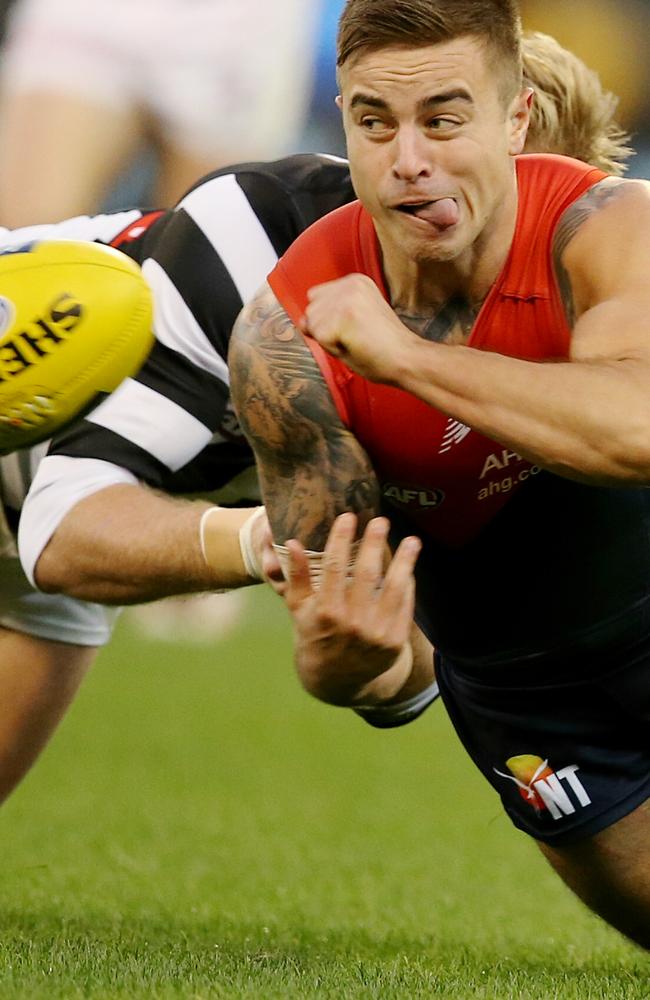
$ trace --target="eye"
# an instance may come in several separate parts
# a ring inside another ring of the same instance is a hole
[[[391,131],[391,124],[376,116],[366,115],[361,118],[360,123],[363,130],[372,135],[382,135]]]
[[[460,126],[461,122],[456,118],[448,116],[437,116],[427,121],[427,127],[429,130],[434,132],[449,131]]]

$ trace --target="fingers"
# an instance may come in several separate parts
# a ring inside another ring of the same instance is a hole
[[[356,527],[356,516],[350,513],[345,513],[336,518],[330,532],[319,570],[319,578],[315,587],[311,575],[309,560],[302,544],[295,539],[287,540],[286,545],[288,556],[288,581],[285,597],[291,610],[295,610],[302,601],[318,592],[320,605],[333,610],[340,607],[345,596],[350,558]]]
[[[422,547],[420,539],[414,536],[409,536],[401,540],[394,554],[386,571],[382,592],[388,602],[394,599],[412,578],[413,572]]]
[[[322,565],[322,571],[319,589],[324,602],[333,610],[338,607],[345,596],[353,542],[355,537],[357,520],[355,515],[351,513],[344,513],[337,517],[331,529],[325,549]]]
[[[422,547],[421,541],[416,536],[409,536],[401,541],[387,570],[379,600],[380,614],[390,622],[398,642],[406,641],[410,632],[415,608],[415,586],[414,569]]]
[[[369,634],[389,636],[391,643],[400,646],[407,641],[411,628],[415,603],[415,585],[414,570],[421,548],[421,541],[413,535],[403,539],[387,565],[385,573],[387,544],[390,523],[386,517],[373,518],[367,525],[360,543],[354,567],[349,562],[356,518],[343,514],[331,534],[324,576],[327,606],[333,611],[344,607],[346,620]]]
[[[356,559],[352,566],[353,545],[358,520],[353,513],[343,513],[334,521],[322,559],[319,584],[313,585],[308,557],[302,545],[295,540],[288,541],[288,582],[285,596],[290,610],[295,611],[308,598],[314,598],[319,608],[333,619],[349,622],[361,631],[367,630],[369,634],[390,636],[392,644],[401,645],[408,639],[414,610],[415,596],[414,568],[421,549],[421,541],[414,536],[403,539],[384,571],[389,522],[385,517],[373,518],[367,525],[360,543]]]
[[[382,583],[384,563],[384,556],[389,528],[389,521],[381,516],[373,519],[367,525],[360,545],[355,563],[350,590],[350,604],[352,609],[359,609],[376,598],[379,589]]]
[[[375,297],[381,297],[375,284],[368,276],[361,274],[353,274],[312,287],[308,291],[308,304],[299,325],[300,330],[305,334],[314,338],[332,355],[344,357],[346,353],[346,336],[350,329],[355,327],[359,319],[363,315],[369,299],[373,301]]]
[[[413,536],[402,540],[388,565],[384,576],[385,553],[389,524],[386,518],[377,518],[369,522],[365,532],[356,563],[349,595],[350,611],[360,620],[374,620],[378,629],[396,645],[401,646],[408,639],[413,617],[415,601],[415,582],[413,571],[421,549],[421,541]]]
[[[290,610],[295,611],[303,601],[312,596],[313,592],[310,576],[309,562],[303,546],[296,539],[291,539],[286,542],[288,565],[288,579],[284,596]]]

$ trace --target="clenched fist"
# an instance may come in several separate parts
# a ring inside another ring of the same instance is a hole
[[[314,338],[329,353],[342,359],[350,368],[369,380],[394,385],[399,384],[400,372],[409,366],[412,353],[419,346],[419,340],[397,317],[377,286],[367,275],[353,274],[313,287],[308,294],[309,301],[301,327],[303,333]]]

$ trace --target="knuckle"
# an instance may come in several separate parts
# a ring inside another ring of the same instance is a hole
[[[362,564],[357,566],[355,573],[355,578],[365,584],[372,585],[378,584],[380,579],[380,574],[377,568],[372,566]]]
[[[347,623],[347,631],[351,640],[357,643],[365,642],[368,637],[367,629],[362,620],[355,618],[350,618]]]
[[[327,632],[336,630],[339,628],[340,622],[339,615],[334,612],[330,607],[319,607],[319,608],[316,614],[316,623],[319,629]]]
[[[337,553],[327,553],[326,554],[323,560],[323,566],[325,571],[331,574],[335,574],[337,575],[342,573],[344,568],[344,561]]]
[[[289,584],[285,586],[284,598],[287,608],[291,615],[295,616],[298,612],[302,604],[302,600],[296,593],[294,588]]]

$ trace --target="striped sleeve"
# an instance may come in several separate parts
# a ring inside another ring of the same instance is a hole
[[[154,327],[156,346],[138,374],[55,440],[51,453],[72,457],[93,458],[124,466],[137,478],[164,490],[170,476],[184,469],[184,486],[204,491],[206,462],[196,463],[202,470],[192,484],[192,465],[214,438],[227,440],[231,457],[233,441],[249,452],[229,403],[229,380],[226,358],[232,329],[239,312],[263,284],[279,258],[301,231],[323,214],[352,197],[346,163],[329,158],[305,154],[268,164],[250,164],[217,172],[197,184],[157,228],[142,262],[143,272],[154,293]],[[225,471],[215,463],[215,478],[222,483]]]
[[[117,235],[138,221],[143,213],[138,209],[94,216],[80,216],[50,224],[33,225],[12,230],[0,227],[0,249],[10,249],[19,247],[34,241],[49,240],[70,240],[110,244]]]
[[[28,559],[31,573],[40,551],[70,507],[67,498],[106,487],[114,469],[117,483],[124,475],[170,493],[207,494],[235,481],[248,483],[253,456],[231,408],[226,358],[231,332],[239,312],[263,284],[278,259],[300,232],[322,215],[353,197],[346,163],[308,154],[266,164],[248,164],[218,171],[201,181],[183,198],[175,210],[158,219],[137,239],[121,247],[140,263],[153,292],[155,345],[140,371],[109,397],[99,398],[86,414],[56,437],[38,475],[47,488],[30,491],[23,511],[33,525],[41,520],[48,525]],[[139,229],[139,213],[122,221],[122,229],[134,232]],[[58,479],[65,471],[66,483],[59,487]]]
[[[51,454],[98,459],[125,467],[139,479],[163,489],[169,476],[193,462],[227,423],[230,441],[234,432],[229,402],[229,379],[226,361],[230,333],[241,308],[255,293],[277,261],[277,253],[263,223],[263,206],[252,204],[233,173],[210,177],[182,200],[142,264],[144,274],[153,291],[155,346],[141,370],[54,441]],[[206,488],[202,476],[196,490]]]

